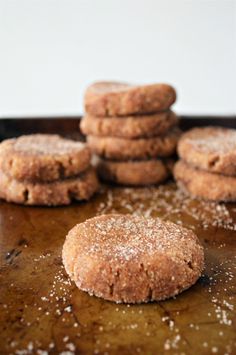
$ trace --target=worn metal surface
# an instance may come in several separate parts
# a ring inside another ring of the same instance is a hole
[[[95,353],[120,354],[161,354],[165,352],[172,354],[236,354],[236,318],[235,314],[236,298],[236,206],[201,202],[187,198],[177,189],[174,183],[170,182],[159,188],[132,189],[106,187],[89,202],[61,208],[30,208],[0,202],[0,249],[1,253],[0,282],[0,354],[24,354],[33,353],[44,354],[42,350],[54,354],[70,351],[64,354],[91,354]],[[67,231],[77,223],[95,215],[110,212],[135,213],[144,215],[160,216],[194,229],[205,247],[206,259],[206,268],[203,276],[197,284],[177,297],[164,302],[133,306],[119,305],[90,296],[76,288],[73,283],[69,283],[61,263],[61,250]]]
[[[83,354],[200,354],[236,354],[236,204],[227,205],[203,202],[188,198],[181,193],[172,181],[160,187],[145,188],[139,189],[106,187],[89,202],[60,208],[42,208],[26,207],[0,202],[0,354]],[[114,304],[88,295],[80,291],[69,281],[61,263],[61,250],[66,234],[75,224],[95,215],[110,212],[132,213],[162,217],[180,223],[196,232],[205,247],[206,265],[203,277],[194,286],[177,297],[164,302],[131,306]],[[77,118],[62,120],[0,120],[0,139],[30,132],[56,132],[70,135],[75,133],[78,126]],[[189,128],[197,123],[202,125],[217,124],[235,127],[235,118],[216,120],[212,119],[181,119],[182,128]]]

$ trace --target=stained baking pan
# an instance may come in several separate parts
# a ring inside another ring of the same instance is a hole
[[[172,180],[159,187],[135,188],[123,188],[111,186],[103,186],[100,192],[88,203],[75,203],[68,207],[49,208],[27,207],[0,202],[0,354],[127,354],[236,354],[236,204],[228,204],[199,201],[185,196],[176,186]],[[163,302],[140,305],[118,305],[89,295],[79,290],[68,280],[61,262],[61,251],[65,236],[74,225],[96,215],[111,212],[129,213],[147,216],[159,216],[190,228],[196,232],[205,248],[206,266],[203,275],[195,285],[175,298]],[[78,118],[49,119],[5,120],[0,121],[0,139],[26,133],[37,132],[54,132],[80,139],[81,135],[78,131]],[[236,128],[236,118],[184,118],[180,121],[183,129],[198,125],[217,124]]]

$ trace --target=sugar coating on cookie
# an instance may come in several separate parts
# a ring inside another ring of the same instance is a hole
[[[165,84],[137,85],[131,85],[126,83],[114,82],[107,82],[97,82],[89,86],[85,92],[84,103],[85,111],[90,114],[96,116],[124,116],[132,114],[143,114],[166,110],[176,101],[176,92],[172,86]]]
[[[0,198],[10,202],[27,205],[53,206],[68,205],[74,200],[88,200],[98,189],[99,185],[95,171],[93,168],[89,168],[77,177],[45,183],[33,183],[24,181],[20,181],[12,178],[0,170]]]
[[[1,169],[13,178],[20,180],[25,180],[43,182],[47,182],[77,175],[85,170],[89,167],[91,155],[88,147],[83,143],[63,138],[57,135],[39,134],[34,134],[32,135],[27,135],[16,138],[3,141],[0,145],[0,165]]]
[[[196,236],[193,232],[170,222],[166,222],[158,218],[148,218],[120,214],[116,215],[104,215],[92,218],[75,226],[69,233],[64,244],[62,253],[63,261],[66,271],[79,288],[93,295],[117,302],[136,303],[161,300],[175,296],[195,283],[200,276],[203,269],[204,261],[203,249]]]
[[[236,129],[231,129],[219,127],[204,127],[202,128],[194,128],[182,135],[182,136],[178,144],[178,152],[180,157],[189,164],[197,168],[216,173],[227,175],[236,176]]]
[[[81,121],[80,126],[81,130],[85,135],[106,136],[111,136],[125,138],[130,138],[151,137],[165,134],[172,128],[177,125],[178,119],[174,112],[169,110],[164,112],[147,115],[124,116],[122,117],[98,117],[89,115],[85,115]]]
[[[108,137],[88,136],[87,139],[88,144],[92,151],[98,155],[107,159],[120,160],[144,159],[162,157],[168,157],[174,153],[176,149],[177,143],[180,136],[180,130],[176,128],[172,130],[166,135],[162,136],[147,138],[128,139],[115,137]]]
[[[152,184],[158,184],[166,180],[171,174],[171,166],[173,165],[173,161],[170,160],[166,161],[156,159],[139,161],[131,161],[123,162],[99,159],[97,166],[97,170],[99,177],[103,180],[108,182],[112,182],[123,185],[140,186],[144,186]]]
[[[201,198],[206,200],[232,202],[236,201],[236,177],[234,177],[218,174],[212,173],[194,168],[181,160],[175,164],[174,171],[174,176],[177,182],[181,188],[193,196]]]

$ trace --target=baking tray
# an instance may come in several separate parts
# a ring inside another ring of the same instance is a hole
[[[61,354],[65,355],[76,354],[236,354],[236,204],[221,204],[200,201],[185,196],[176,186],[172,180],[159,187],[135,188],[123,188],[111,186],[103,186],[100,192],[88,203],[75,203],[68,207],[46,208],[20,206],[0,201],[0,354]],[[205,248],[206,266],[203,275],[195,285],[175,298],[166,301],[141,305],[118,305],[89,295],[79,290],[69,280],[61,263],[61,250],[67,232],[76,224],[96,215],[113,212],[129,213],[147,216],[159,216],[195,230]],[[78,130],[78,118],[72,118],[25,120],[0,120],[0,133],[1,139],[25,133],[38,132],[56,132],[77,138],[82,138]],[[185,118],[180,121],[183,129],[198,125],[218,124],[236,128],[236,120],[232,117],[228,119],[202,118]]]

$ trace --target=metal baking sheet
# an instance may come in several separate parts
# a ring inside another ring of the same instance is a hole
[[[159,187],[135,188],[125,188],[106,186],[88,203],[75,203],[71,206],[54,208],[24,207],[0,201],[0,354],[60,354],[64,355],[81,354],[230,354],[236,354],[236,204],[221,204],[200,201],[187,197],[178,189],[172,180]],[[77,289],[65,273],[61,260],[61,250],[67,232],[76,224],[96,215],[112,212],[128,213],[149,216],[159,216],[193,229],[199,237],[205,249],[206,265],[203,275],[195,285],[175,298],[163,302],[140,305],[118,305],[89,295]],[[14,135],[14,127],[9,131],[9,122],[4,122],[6,128],[0,130],[8,136]],[[68,127],[68,123],[63,123],[54,130],[60,132],[62,127]],[[212,123],[206,119],[205,124]]]

